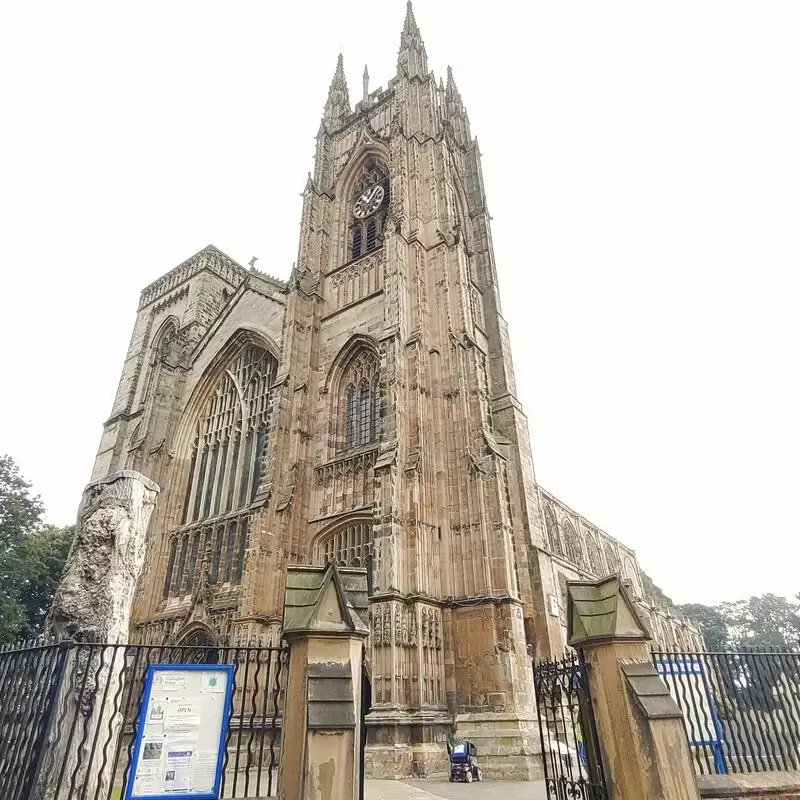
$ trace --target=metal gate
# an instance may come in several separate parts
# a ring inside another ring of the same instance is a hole
[[[371,709],[371,684],[370,679],[366,665],[362,665],[360,704],[360,727],[361,731],[360,746],[360,763],[358,796],[359,800],[364,800],[365,767],[366,763],[365,755],[367,740],[367,732],[366,719],[367,715]]]
[[[228,728],[222,783],[222,797],[263,798],[276,793],[282,707],[288,651],[285,647],[156,646],[78,643],[67,641],[49,644],[27,642],[0,650],[0,796],[5,800],[28,800],[45,779],[50,791],[49,800],[111,800],[125,795],[146,670],[150,664],[232,664],[234,668],[234,692]],[[105,729],[88,730],[88,718],[99,708],[123,717],[122,735],[112,738]],[[106,769],[111,764],[112,785],[90,791],[79,781],[79,774]],[[93,689],[102,674],[114,674],[101,693]],[[64,749],[48,746],[53,741],[66,742]],[[68,698],[67,702],[54,703],[56,698]]]
[[[548,800],[607,800],[607,793],[588,680],[588,666],[574,653],[562,659],[537,663],[534,667],[534,680],[542,755]]]

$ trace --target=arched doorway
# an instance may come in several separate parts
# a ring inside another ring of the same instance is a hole
[[[181,663],[192,664],[215,664],[220,662],[220,652],[215,634],[209,627],[203,624],[192,624],[179,638],[177,644],[179,649],[176,655]]]

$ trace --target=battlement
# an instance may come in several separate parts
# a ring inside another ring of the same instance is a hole
[[[140,294],[139,311],[153,303],[203,270],[208,270],[227,282],[234,289],[246,280],[250,272],[213,245],[209,245],[146,287]],[[253,268],[252,273],[272,284],[280,290],[285,288],[286,283]]]

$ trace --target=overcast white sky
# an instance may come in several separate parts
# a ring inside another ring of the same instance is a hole
[[[510,323],[521,400],[529,416],[538,481],[573,508],[636,549],[645,568],[675,600],[715,602],[770,591],[791,595],[799,590],[797,499],[800,447],[797,308],[800,200],[800,4],[793,2],[524,2],[509,0],[468,4],[460,0],[416,0],[415,13],[437,76],[451,64],[480,141],[505,313]],[[113,399],[141,288],[210,242],[243,264],[256,254],[261,269],[285,279],[296,256],[302,187],[312,164],[315,134],[338,52],[343,50],[352,99],[359,99],[363,65],[368,62],[373,90],[393,76],[405,4],[400,0],[309,0],[294,2],[73,2],[0,4],[0,226],[2,233],[0,449],[12,455],[43,497],[52,523],[72,523]]]

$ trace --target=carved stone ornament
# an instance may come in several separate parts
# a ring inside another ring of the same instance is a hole
[[[382,630],[383,643],[387,645],[391,644],[392,638],[391,604],[384,606],[384,612]]]

